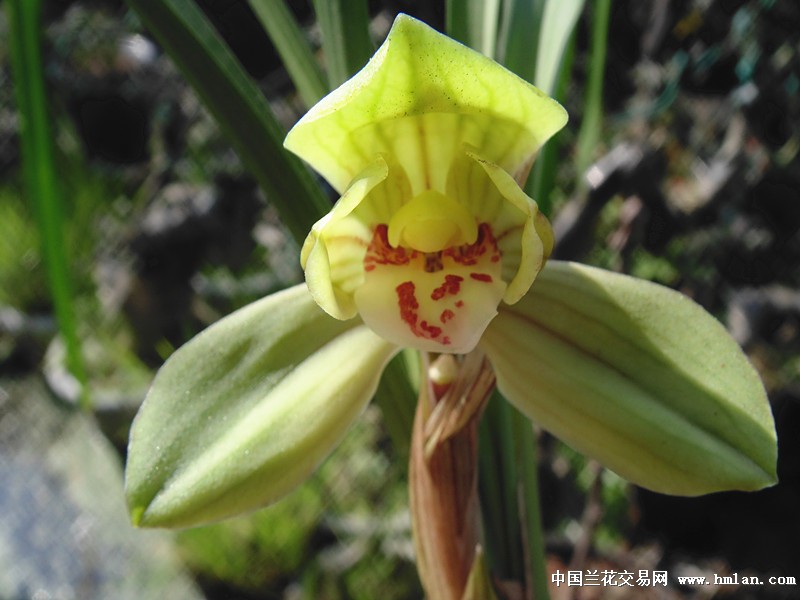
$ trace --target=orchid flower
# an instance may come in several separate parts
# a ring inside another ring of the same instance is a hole
[[[403,347],[434,353],[466,354],[476,349],[489,357],[501,393],[532,421],[634,483],[665,493],[694,495],[727,489],[753,490],[775,483],[776,445],[774,426],[762,383],[740,349],[713,317],[680,293],[645,281],[581,265],[547,260],[554,242],[548,221],[520,187],[540,146],[567,123],[563,107],[501,66],[407,16],[400,15],[384,43],[363,70],[316,105],[290,132],[284,145],[318,170],[341,196],[329,214],[315,224],[300,252],[307,282],[263,299],[218,322],[174,353],[160,371],[133,425],[126,474],[127,497],[134,523],[143,526],[188,526],[225,518],[273,503],[303,481],[333,449],[375,393],[384,366]]]

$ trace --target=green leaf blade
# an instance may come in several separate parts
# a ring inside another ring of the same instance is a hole
[[[569,40],[584,6],[584,0],[547,0],[543,13],[536,57],[536,78],[533,84],[549,95],[554,92],[560,66]]]
[[[546,0],[509,0],[503,4],[503,12],[502,25],[499,37],[499,51],[498,56],[505,66],[527,81],[533,83],[535,79],[536,58],[538,51],[538,40],[541,33],[542,14]]]
[[[753,490],[774,484],[777,454],[774,425],[766,396],[758,375],[723,327],[700,307],[681,294],[647,282],[585,266],[553,261],[541,272],[529,295],[516,305],[504,309],[487,331],[484,346],[497,372],[499,389],[526,415],[580,451],[586,453],[633,482],[656,491],[678,495],[696,495],[729,489]]]
[[[300,28],[283,0],[249,0],[250,5],[262,25],[266,30],[298,92],[307,106],[312,106],[329,92],[322,72]]]
[[[487,57],[493,58],[496,53],[498,23],[500,12],[500,0],[447,0],[445,4],[445,29],[448,36],[480,52]]]
[[[576,164],[578,173],[584,173],[590,164],[600,139],[603,111],[603,91],[611,5],[611,0],[598,0],[594,5],[592,29],[592,47],[588,81],[586,86],[583,116],[576,146]]]
[[[369,15],[366,0],[314,0],[313,5],[322,33],[323,47],[326,59],[329,85],[332,89],[338,87],[365,65],[374,52],[374,47],[369,34]]]
[[[10,50],[13,72],[14,89],[20,116],[20,137],[23,179],[28,200],[32,203],[40,236],[50,289],[60,332],[65,344],[67,366],[81,385],[79,400],[81,407],[88,410],[91,406],[87,385],[87,378],[76,321],[72,281],[64,230],[65,221],[60,179],[55,165],[55,143],[49,114],[41,50],[41,13],[42,5],[41,1],[13,0],[6,5],[8,18]]]
[[[280,210],[281,218],[298,242],[302,243],[314,222],[329,210],[330,204],[317,183],[301,163],[282,149],[285,134],[260,90],[250,78],[228,47],[220,38],[196,4],[190,0],[165,0],[161,2],[142,0],[128,0],[147,27],[163,46],[221,126],[248,170],[254,175],[270,200]]]
[[[270,296],[238,311],[209,328],[178,350],[162,367],[134,423],[131,433],[126,478],[126,492],[134,524],[151,527],[184,527],[214,521],[257,509],[277,500],[303,481],[338,443],[375,392],[382,369],[397,350],[356,321],[336,321],[321,312],[303,285]]]

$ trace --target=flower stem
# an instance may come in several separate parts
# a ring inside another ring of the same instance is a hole
[[[477,483],[478,422],[494,384],[494,375],[487,360],[480,354],[470,354],[462,363],[455,379],[443,386],[441,382],[430,381],[428,365],[423,365],[423,375],[413,432],[409,476],[412,522],[419,575],[428,598],[432,600],[462,600],[471,579],[481,579],[475,568],[482,569],[482,564],[477,562],[479,521]],[[483,600],[494,597],[489,593],[475,594],[480,587],[472,584],[471,596]]]

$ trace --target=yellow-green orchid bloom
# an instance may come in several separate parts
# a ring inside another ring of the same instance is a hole
[[[524,179],[539,147],[568,121],[564,109],[541,92],[487,58],[439,34],[411,18],[401,14],[385,42],[364,70],[318,104],[290,132],[284,145],[318,170],[343,195],[333,210],[313,227],[300,255],[309,289],[317,303],[332,317],[349,320],[358,314],[377,334],[399,345],[436,352],[463,353],[473,350],[501,301],[514,304],[527,292],[551,251],[553,241],[549,223],[538,211],[537,204],[522,191],[514,178]]]
[[[329,214],[314,225],[300,256],[308,282],[261,300],[223,319],[178,350],[160,371],[132,429],[126,477],[128,501],[135,523],[147,526],[187,526],[220,519],[272,503],[305,479],[336,445],[375,392],[383,368],[402,346],[440,353],[466,353],[478,346],[490,360],[501,392],[529,418],[633,482],[666,493],[693,495],[726,489],[757,489],[775,482],[776,447],[774,427],[762,383],[738,347],[717,321],[682,294],[647,282],[585,266],[547,261],[553,242],[549,224],[519,186],[540,146],[566,123],[566,114],[558,104],[497,64],[401,14],[382,47],[362,71],[314,107],[287,136],[286,146],[316,168],[342,196]]]

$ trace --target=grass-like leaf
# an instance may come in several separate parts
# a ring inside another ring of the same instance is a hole
[[[585,100],[581,126],[578,137],[576,153],[576,171],[581,176],[592,160],[595,149],[600,137],[600,131],[603,108],[602,99],[607,48],[609,22],[610,16],[611,0],[598,0],[593,6],[592,35],[589,76],[584,96]]]
[[[564,77],[571,69],[571,51],[574,28],[583,6],[583,0],[570,0],[560,3],[544,0],[512,0],[504,4],[502,27],[498,42],[498,55],[505,66],[558,100]],[[526,186],[526,192],[538,202],[541,212],[549,217],[552,212],[552,200],[550,196],[555,179],[558,143],[551,140],[540,152]]]
[[[575,27],[585,4],[584,0],[547,0],[543,11],[537,52],[534,84],[545,92],[558,98],[559,81],[571,70],[571,55],[569,50]],[[543,213],[549,216],[552,209],[552,202],[550,196],[553,187],[557,153],[556,145],[552,143],[543,149],[540,159],[529,182],[528,191],[541,204]]]
[[[329,90],[323,74],[301,29],[283,0],[249,0],[252,9],[267,32],[298,92],[307,106],[312,106],[324,96]]]
[[[329,210],[330,204],[311,175],[301,163],[282,149],[284,134],[264,96],[194,2],[190,0],[164,0],[156,3],[146,0],[128,0],[128,4],[135,9],[144,23],[166,50],[219,123],[250,173],[254,175],[272,203],[279,209],[282,220],[298,242],[302,243],[312,224]]]
[[[481,52],[492,59],[496,53],[498,23],[500,8],[500,0],[446,0],[446,13],[445,27],[447,35]]]
[[[526,186],[526,193],[536,200],[543,214],[550,218],[553,212],[553,203],[552,192],[554,188],[558,167],[560,139],[556,138],[545,145],[540,152]],[[554,95],[557,100],[561,100],[564,96],[572,71],[572,66],[574,58],[575,36],[573,35],[568,42],[559,70],[558,81]]]
[[[538,51],[538,42],[540,34],[540,27],[546,0],[510,0],[503,4],[502,23],[498,41],[498,57],[505,66],[527,81],[533,83],[535,79],[536,58]]]
[[[71,279],[64,233],[64,214],[54,156],[54,140],[48,113],[41,55],[41,0],[11,0],[6,4],[9,26],[14,85],[21,122],[20,134],[23,174],[26,192],[34,206],[53,301],[60,331],[66,347],[67,367],[82,385],[80,401],[83,408],[89,408],[89,398],[86,386],[86,376],[76,324]]]
[[[515,458],[519,467],[518,476],[521,501],[520,516],[525,548],[524,554],[528,559],[526,566],[525,580],[533,591],[533,596],[540,600],[548,600],[549,596],[544,534],[541,515],[541,496],[538,475],[538,444],[531,422],[520,413],[509,406],[513,413],[512,420],[514,428]]]
[[[568,41],[570,37],[584,6],[584,0],[548,0],[543,12],[540,37],[539,35],[536,68],[536,75],[534,84],[546,93],[550,94],[554,92],[559,70]]]
[[[369,34],[369,17],[366,0],[314,0],[314,7],[321,30],[329,83],[331,88],[337,87],[363,67],[374,52],[374,47]]]

